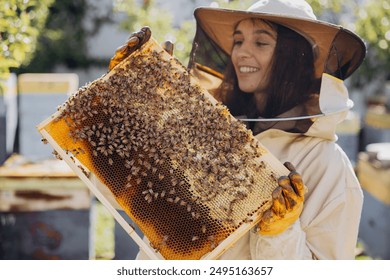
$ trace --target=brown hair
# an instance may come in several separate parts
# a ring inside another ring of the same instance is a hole
[[[267,91],[268,95],[266,102],[265,110],[261,113],[257,109],[254,95],[243,92],[239,89],[237,78],[231,60],[229,61],[224,74],[224,79],[221,85],[216,91],[216,97],[222,101],[230,110],[233,115],[245,115],[251,118],[256,118],[260,116],[267,118],[275,117],[288,110],[306,101],[312,93],[318,93],[319,89],[319,81],[315,80],[314,56],[311,44],[301,35],[281,25],[271,24],[276,27],[278,35],[273,58],[272,66],[270,70],[270,80]]]

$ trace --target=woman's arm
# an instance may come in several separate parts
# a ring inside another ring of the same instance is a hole
[[[325,142],[317,143],[316,147],[311,147],[310,152],[301,157],[301,161],[294,163],[302,174],[303,179],[309,190],[305,202],[304,208],[299,220],[281,234],[274,236],[265,236],[251,232],[250,238],[252,259],[354,259],[363,199],[361,188],[350,163],[344,152],[339,149],[335,143]]]

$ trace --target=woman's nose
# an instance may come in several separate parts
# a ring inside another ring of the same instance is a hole
[[[242,44],[240,48],[239,49],[237,54],[239,58],[243,58],[250,57],[252,53],[250,49],[247,44]]]

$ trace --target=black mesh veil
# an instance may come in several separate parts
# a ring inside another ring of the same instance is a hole
[[[350,76],[361,64],[365,55],[366,54],[360,50],[365,49],[365,46],[361,47],[363,43],[361,40],[357,40],[356,37],[347,30],[341,29],[335,36],[330,48],[327,59],[324,66],[324,72],[342,80],[344,80]]]
[[[220,73],[223,73],[229,59],[229,55],[224,52],[218,45],[213,42],[201,28],[197,25],[197,29],[193,43],[189,64],[189,68],[193,68],[197,64],[207,67],[216,71]]]
[[[194,76],[198,77],[199,81],[206,89],[211,90],[217,88],[220,84],[223,78],[223,75],[230,59],[228,54],[223,51],[213,40],[209,38],[207,34],[197,25],[197,30],[194,38],[188,66],[188,68]]]

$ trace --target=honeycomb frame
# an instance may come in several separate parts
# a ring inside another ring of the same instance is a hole
[[[288,173],[287,169],[262,145],[242,123],[231,116],[227,108],[216,101],[182,65],[179,61],[165,52],[152,37],[143,47],[128,57],[107,74],[81,88],[72,96],[50,117],[36,127],[42,136],[54,149],[54,153],[68,164],[109,211],[122,227],[151,259],[217,259],[260,220],[263,212],[271,206],[272,192],[277,186],[277,178]],[[123,218],[114,207],[116,203],[139,227],[151,243],[146,243]],[[99,183],[94,182],[93,177],[97,178]]]

